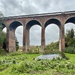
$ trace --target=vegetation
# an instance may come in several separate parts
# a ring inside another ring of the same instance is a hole
[[[19,47],[19,42],[17,41],[17,37],[16,40],[16,51],[18,51]]]
[[[75,39],[74,30],[72,29],[70,30],[68,30],[65,36],[65,47],[64,52],[69,53],[75,54]],[[58,49],[59,45],[59,42],[57,41],[58,42],[53,42],[50,44],[46,46],[45,50],[45,54],[52,53],[59,53],[59,49],[58,51],[59,47]]]
[[[65,47],[67,47],[63,50],[67,53],[73,53],[74,55],[75,51],[75,39],[74,30],[72,29],[70,30],[68,30],[66,35],[65,38]]]
[[[59,52],[58,48],[59,50],[58,46],[59,48],[59,42],[52,42],[52,43],[47,45],[45,48],[45,54],[48,54],[53,53],[51,54],[55,53],[58,53]]]
[[[6,35],[3,31],[0,38],[0,48],[2,48],[6,39]]]
[[[28,53],[33,53],[31,54],[35,53],[33,54],[39,54],[41,51],[41,47],[39,46],[30,46],[30,49]]]
[[[25,54],[17,52],[18,53],[13,53],[9,54],[6,56],[4,56],[0,57],[0,75],[11,75],[9,74],[14,75],[68,75],[66,74],[70,75],[74,75],[75,73],[75,63],[74,65],[75,61],[74,59],[75,55],[73,54],[66,54],[70,59],[71,60],[67,60],[60,58],[55,59],[51,60],[34,60],[36,57],[40,55],[41,54]]]

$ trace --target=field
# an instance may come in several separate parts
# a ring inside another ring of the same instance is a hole
[[[0,57],[0,75],[75,75],[75,59],[74,61],[75,57],[75,54],[66,54],[66,56],[70,59],[68,60],[60,58],[55,59],[51,60],[34,60],[36,57],[40,55],[41,54],[27,54],[16,52],[18,53],[13,53],[1,56]]]

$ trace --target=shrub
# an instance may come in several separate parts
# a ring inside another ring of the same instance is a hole
[[[68,53],[75,54],[75,47],[66,47],[64,50],[64,52]]]
[[[16,64],[16,60],[12,60],[12,63],[15,64]]]
[[[66,64],[66,68],[69,69],[74,69],[75,66],[70,62]]]
[[[2,64],[4,65],[0,65],[0,71],[2,71],[6,69],[9,65],[8,64],[6,65]]]

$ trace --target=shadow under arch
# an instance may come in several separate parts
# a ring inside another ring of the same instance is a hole
[[[65,25],[67,23],[74,23],[75,25],[75,17],[71,17],[69,18],[65,21]]]
[[[41,23],[39,21],[35,20],[30,20],[26,25],[26,29],[29,30],[33,25],[37,25],[41,26]]]
[[[12,30],[17,30],[15,29],[19,26],[22,26],[22,23],[18,21],[14,21],[9,25],[9,29]]]
[[[60,29],[61,22],[57,19],[53,18],[48,20],[47,20],[44,26],[45,28],[50,24],[56,24]]]

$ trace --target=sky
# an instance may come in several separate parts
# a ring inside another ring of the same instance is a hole
[[[58,12],[71,11],[75,11],[75,0],[0,0],[0,10],[3,14],[5,17],[12,16],[24,15],[37,14],[45,13]],[[46,40],[46,44],[48,44],[52,42],[54,42],[58,40],[59,40],[59,28],[54,24],[50,24],[46,29],[45,34],[46,38],[45,36]],[[33,45],[41,45],[41,27],[37,25],[36,25],[32,27],[31,26],[30,33],[30,44]],[[22,36],[23,31],[23,27],[19,27],[16,29],[16,33],[15,34],[19,42],[19,45],[22,45],[22,40],[23,40],[22,38],[23,34]],[[75,28],[74,24],[66,24],[65,26],[66,30],[69,29],[74,28],[75,30]]]

